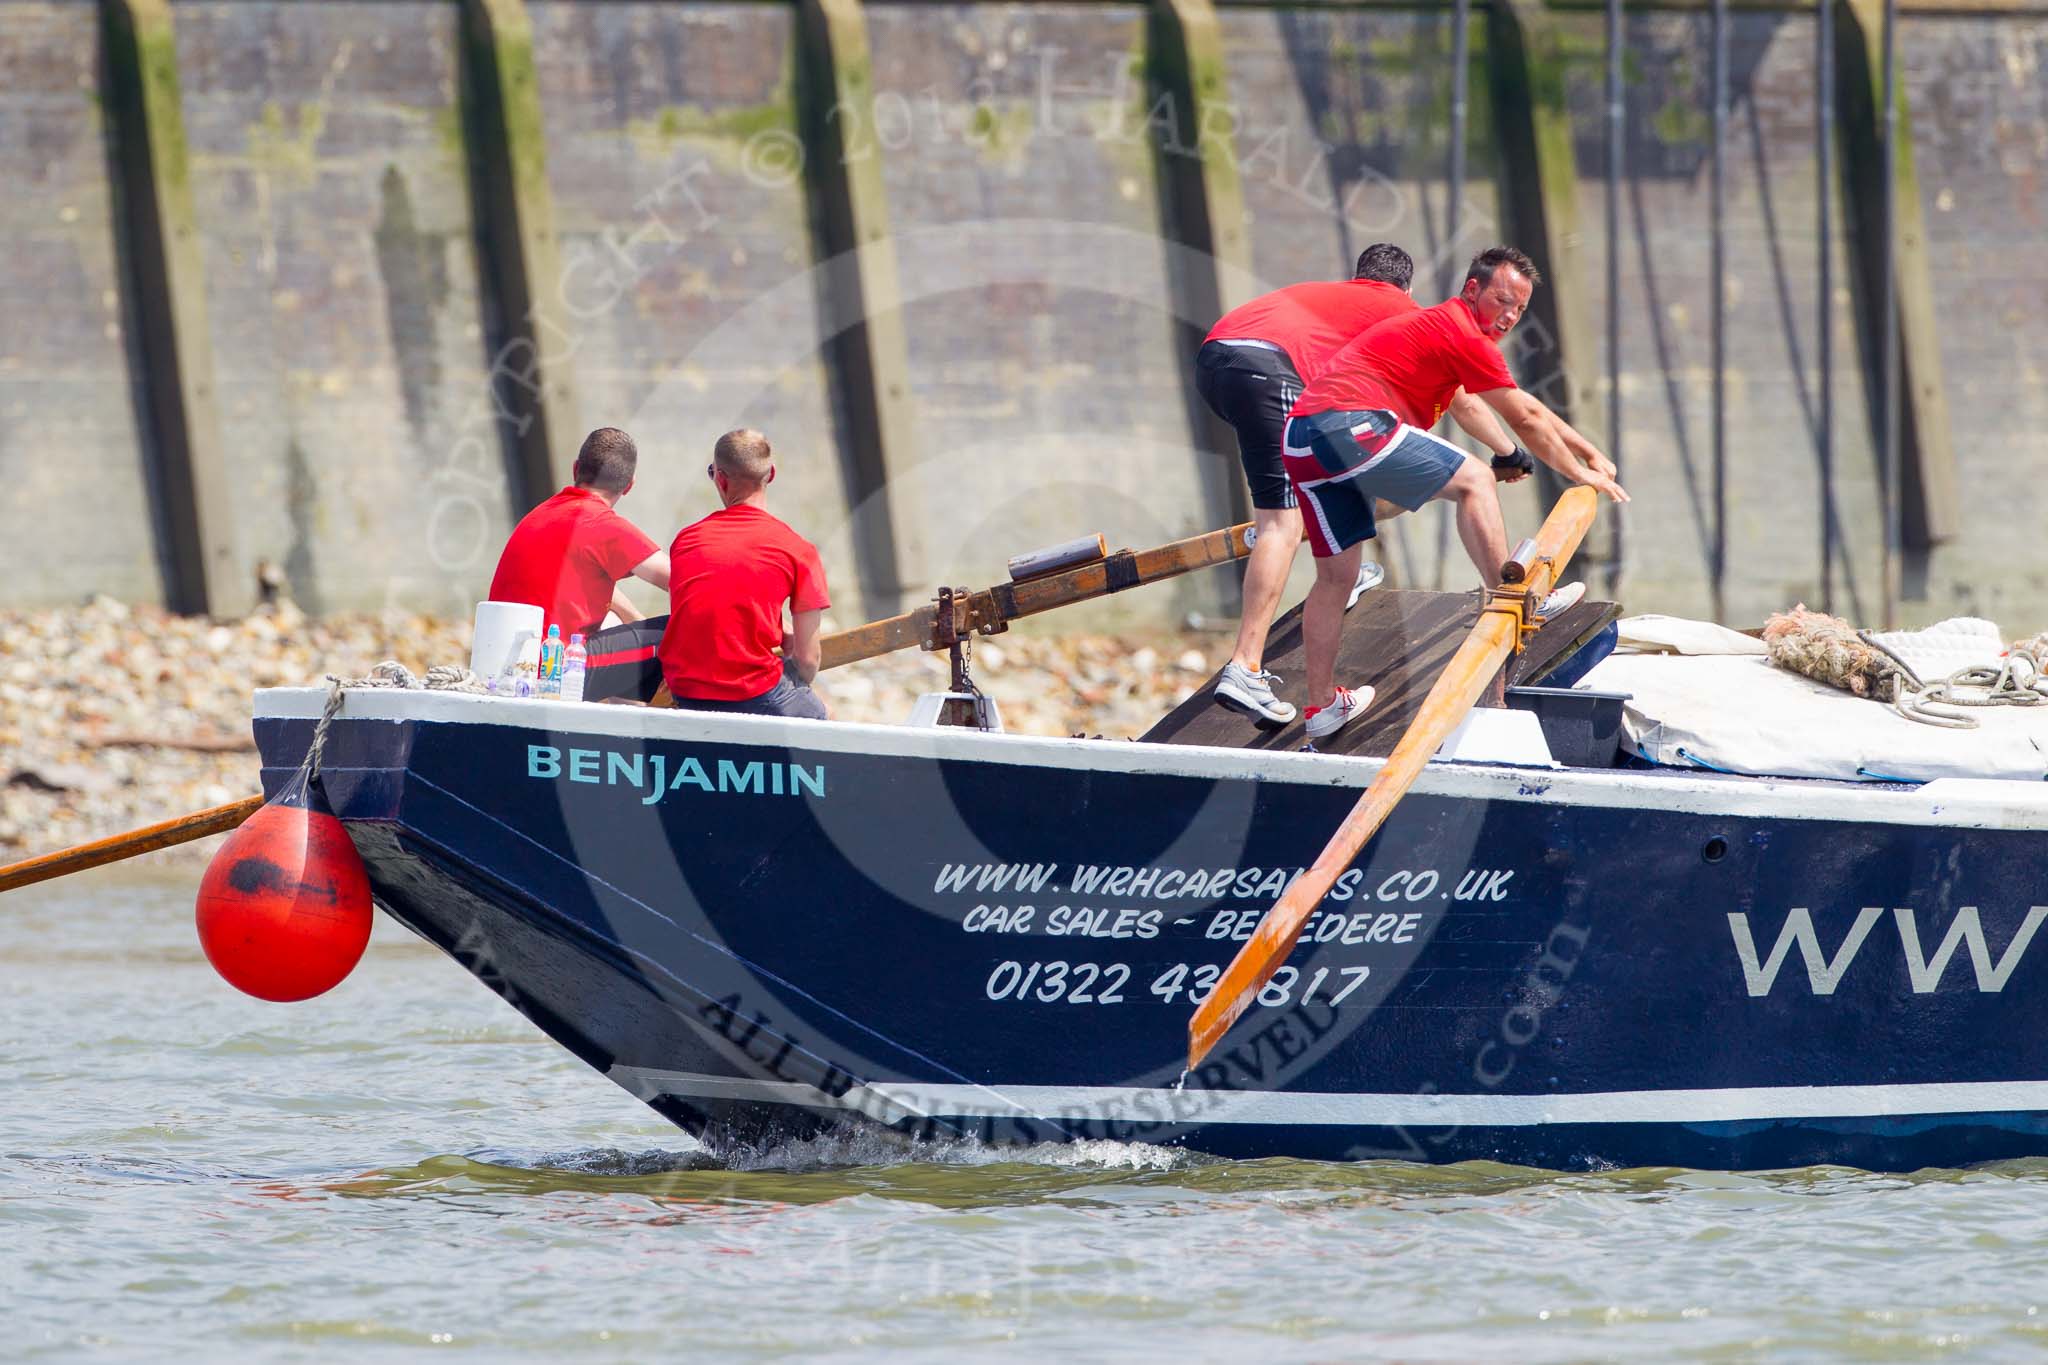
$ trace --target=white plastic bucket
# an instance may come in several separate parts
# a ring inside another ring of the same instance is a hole
[[[482,679],[496,682],[500,691],[514,689],[521,679],[531,685],[537,677],[544,622],[543,608],[532,604],[485,601],[476,605],[470,669]]]

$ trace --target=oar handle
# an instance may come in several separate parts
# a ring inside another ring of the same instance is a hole
[[[263,805],[265,799],[261,794],[132,831],[0,867],[0,893],[13,889],[114,862],[236,828]]]

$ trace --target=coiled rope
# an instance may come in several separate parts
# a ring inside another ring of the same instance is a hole
[[[1905,661],[1869,631],[1857,631],[1858,638],[1885,655],[1899,672],[1891,703],[1896,712],[1908,720],[1941,728],[1978,729],[1981,722],[1960,709],[1999,706],[2031,706],[2048,704],[2048,633],[2013,646],[1998,665],[1975,665],[1963,668],[1932,684],[1923,681]]]

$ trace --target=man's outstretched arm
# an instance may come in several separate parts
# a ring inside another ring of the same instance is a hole
[[[1462,430],[1497,455],[1510,455],[1518,445],[1504,428],[1501,421],[1489,408],[1487,404],[1461,388],[1448,406],[1449,415]]]
[[[663,591],[667,591],[670,586],[671,563],[667,552],[658,550],[633,567],[630,574]]]
[[[1611,479],[1618,475],[1617,467],[1609,458],[1566,421],[1552,413],[1553,420],[1557,425],[1566,444],[1580,460]]]
[[[1486,391],[1478,396],[1498,413],[1534,456],[1571,482],[1590,485],[1617,502],[1629,502],[1628,493],[1599,465],[1611,463],[1537,399],[1520,389],[1505,388]],[[1598,460],[1585,459],[1574,450],[1567,432]]]

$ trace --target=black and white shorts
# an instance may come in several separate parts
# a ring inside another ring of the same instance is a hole
[[[1286,473],[1283,457],[1288,414],[1301,392],[1303,383],[1286,353],[1270,342],[1220,340],[1205,342],[1196,360],[1196,388],[1210,408],[1235,430],[1253,508],[1280,509],[1297,506],[1295,495]]]

